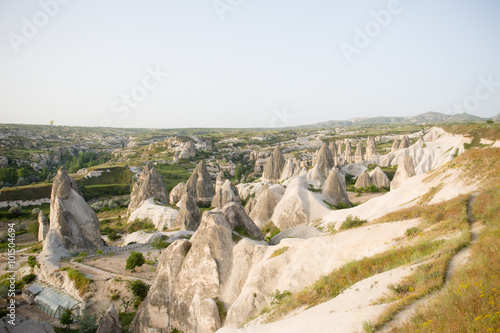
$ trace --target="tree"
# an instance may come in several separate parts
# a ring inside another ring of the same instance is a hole
[[[142,253],[138,252],[131,251],[129,257],[127,258],[126,265],[125,269],[135,271],[135,268],[141,266],[145,263],[145,259]]]
[[[80,327],[78,331],[80,333],[93,333],[97,332],[99,325],[99,321],[96,314],[91,315],[86,313],[84,313],[82,317],[80,317],[79,321],[79,325]]]
[[[162,238],[164,237],[157,237],[159,238],[155,238],[151,244],[153,248],[159,250],[159,253],[161,253],[161,250],[168,247],[171,244],[167,242],[167,241]]]
[[[134,296],[142,301],[145,299],[149,290],[149,286],[141,280],[136,280],[128,283],[128,287]]]
[[[67,309],[66,310],[60,318],[60,322],[62,325],[66,325],[66,329],[69,333],[70,329],[70,325],[73,321],[73,315],[71,311],[72,310]]]
[[[49,122],[50,125],[53,125],[54,123],[53,119],[52,121],[51,119]]]

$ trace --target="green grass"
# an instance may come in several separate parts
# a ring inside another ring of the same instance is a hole
[[[9,201],[24,200],[22,201],[31,200],[35,200],[45,198],[50,198],[51,192],[52,184],[42,183],[38,183],[40,184],[21,186],[16,187],[4,188],[0,189],[0,201]]]
[[[280,248],[274,251],[269,258],[272,258],[280,255],[287,251],[290,248],[287,246]]]
[[[234,229],[234,231],[238,233],[240,235],[244,237],[249,238],[254,240],[258,240],[258,239],[251,235],[251,234],[247,228],[243,226],[236,226]]]
[[[268,242],[275,236],[282,231],[271,221],[261,228],[261,231],[262,233],[265,237],[266,242]]]
[[[76,269],[69,267],[64,267],[60,269],[63,271],[67,271],[69,279],[74,282],[75,288],[79,291],[79,295],[82,296],[87,292],[90,290],[90,286],[91,280],[85,276],[82,272],[77,269]]]
[[[189,178],[191,174],[189,170],[194,169],[196,165],[195,163],[187,162],[188,163],[174,164],[166,164],[156,165],[155,168],[162,177],[162,179],[169,193],[178,183],[182,182],[186,182]]]

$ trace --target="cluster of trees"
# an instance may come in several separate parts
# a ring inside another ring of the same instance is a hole
[[[0,168],[0,182],[7,183],[14,185],[17,183],[20,178],[26,179],[27,178],[35,174],[35,172],[28,166],[24,166],[22,167],[14,167]]]
[[[84,152],[75,156],[63,158],[66,159],[65,167],[69,173],[74,173],[83,168],[87,168],[101,164],[105,163],[110,160],[110,155],[106,153],[99,154],[92,152]]]

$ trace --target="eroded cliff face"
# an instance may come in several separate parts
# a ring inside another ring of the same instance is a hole
[[[140,175],[136,183],[134,184],[130,198],[130,203],[128,209],[128,214],[130,214],[139,207],[146,199],[153,198],[164,204],[169,204],[169,197],[165,186],[161,178],[161,177],[151,163],[147,163]]]
[[[200,226],[190,241],[184,240],[179,240],[170,245],[161,257],[156,276],[147,297],[141,305],[131,325],[131,332],[152,332],[156,329],[163,329],[169,332],[175,328],[185,332],[213,332],[222,326],[217,307],[216,300],[220,293],[222,287],[229,277],[233,262],[233,249],[232,230],[222,211],[217,210],[213,212],[207,212],[203,214]]]
[[[103,247],[105,242],[101,238],[99,221],[95,213],[85,201],[81,195],[74,180],[68,175],[64,167],[60,167],[53,183],[50,208],[50,227],[45,237],[43,251],[47,256],[58,255],[56,256],[64,255],[69,252],[82,252],[94,251]]]

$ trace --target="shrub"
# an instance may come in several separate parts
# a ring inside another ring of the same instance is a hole
[[[159,250],[160,254],[161,252],[161,250],[166,248],[170,245],[164,237],[163,236],[161,237],[155,238],[151,244],[151,246],[155,249]]]
[[[145,263],[145,259],[142,253],[138,252],[131,251],[129,257],[127,258],[126,265],[125,269],[135,271],[135,268],[141,266]]]
[[[32,256],[30,255],[27,262],[30,267],[33,268],[37,265],[37,261],[35,256]]]
[[[82,317],[79,319],[79,323],[80,327],[78,331],[78,333],[93,333],[97,332],[99,326],[99,322],[97,319],[97,315],[95,314],[91,315],[86,313],[84,313]]]
[[[271,305],[274,305],[279,303],[283,300],[291,295],[291,292],[287,290],[285,290],[282,292],[278,291],[280,290],[274,290],[276,291],[270,294],[271,298]]]
[[[28,274],[22,277],[22,281],[24,284],[28,284],[30,283],[36,279],[36,275],[32,273]]]
[[[149,286],[141,280],[136,280],[132,282],[129,282],[127,286],[128,288],[135,297],[141,300],[141,301],[145,299],[147,295],[149,290]]]
[[[244,237],[252,239],[257,240],[254,236],[251,235],[248,229],[244,226],[236,226],[234,229],[234,231],[238,233],[240,235]]]
[[[275,236],[279,233],[281,232],[279,228],[271,221],[270,220],[261,230],[262,232],[265,237],[266,242],[268,242]]]
[[[136,220],[131,223],[128,227],[127,229],[129,233],[132,233],[136,231],[143,230],[154,229],[154,224],[150,222],[150,221],[146,219],[147,220]]]
[[[63,325],[67,325],[71,324],[73,320],[73,316],[72,312],[68,309],[66,309],[66,310],[60,318],[60,323]]]
[[[111,231],[109,231],[107,235],[109,240],[112,241],[114,241],[120,239],[121,237],[115,230],[111,229]]]
[[[405,236],[410,236],[419,232],[420,230],[420,229],[416,227],[412,227],[412,228],[407,229],[405,233],[407,235]]]
[[[344,230],[346,229],[355,228],[367,223],[367,220],[363,220],[356,216],[348,215],[342,225],[340,229]]]
[[[214,300],[217,306],[218,310],[219,317],[221,322],[223,322],[227,315],[227,312],[223,303],[220,299],[216,297]]]

